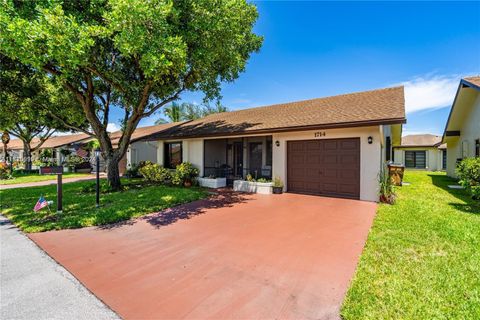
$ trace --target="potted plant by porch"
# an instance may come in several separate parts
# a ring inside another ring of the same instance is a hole
[[[272,192],[274,194],[281,194],[283,193],[283,189],[284,185],[283,182],[280,177],[275,177],[273,181]]]
[[[395,187],[391,177],[390,176],[387,168],[384,166],[381,170],[379,174],[379,199],[381,203],[392,204],[394,204],[395,200]]]
[[[180,179],[185,187],[191,187],[193,183],[193,181],[199,174],[199,170],[192,165],[192,164],[188,162],[184,162],[176,166],[176,173]]]

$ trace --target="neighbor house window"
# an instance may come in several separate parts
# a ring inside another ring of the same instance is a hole
[[[447,166],[447,150],[442,150],[442,169],[445,170]]]
[[[391,151],[392,153],[391,144],[391,139],[390,137],[386,137],[386,161],[390,161],[391,159]]]
[[[408,168],[426,169],[426,152],[424,151],[405,151],[405,166]]]
[[[180,142],[174,142],[170,143],[165,143],[164,163],[164,167],[172,169],[175,169],[178,164],[182,163],[182,143]]]

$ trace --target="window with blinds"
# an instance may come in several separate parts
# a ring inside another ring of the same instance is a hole
[[[426,151],[405,151],[405,166],[408,168],[425,169],[426,167]]]

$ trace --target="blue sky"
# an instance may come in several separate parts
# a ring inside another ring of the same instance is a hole
[[[259,13],[259,19],[255,28],[256,33],[264,36],[264,43],[260,52],[252,56],[244,73],[233,83],[224,85],[222,103],[234,110],[245,108],[366,90],[402,84],[406,84],[407,122],[403,133],[427,133],[442,134],[459,79],[463,76],[480,74],[480,2],[310,2],[288,1],[256,1]],[[187,93],[182,97],[184,101],[200,103],[203,95],[196,93]],[[155,115],[142,121],[141,126],[152,124],[161,115]]]

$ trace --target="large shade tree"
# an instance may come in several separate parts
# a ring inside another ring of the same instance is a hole
[[[252,32],[257,16],[256,7],[243,0],[150,0],[116,0],[54,1],[23,2],[6,0],[0,11],[0,50],[5,54],[32,65],[58,79],[77,99],[94,135],[98,138],[103,156],[106,160],[108,180],[113,189],[121,188],[118,163],[126,151],[132,134],[141,119],[150,116],[163,106],[178,99],[184,91],[204,91],[206,101],[220,97],[220,83],[234,81],[245,68],[251,53],[259,50],[263,39]],[[113,146],[106,129],[112,108],[123,108],[123,131],[117,147]]]
[[[39,72],[30,66],[20,63],[0,54],[0,130],[8,133],[19,138],[23,144],[23,160],[25,164],[25,169],[30,170],[32,165],[32,153],[40,149],[46,140],[56,131],[67,131],[70,130],[55,118],[61,116],[77,126],[85,128],[86,124],[78,111],[78,104],[69,93],[59,89],[47,76]]]

